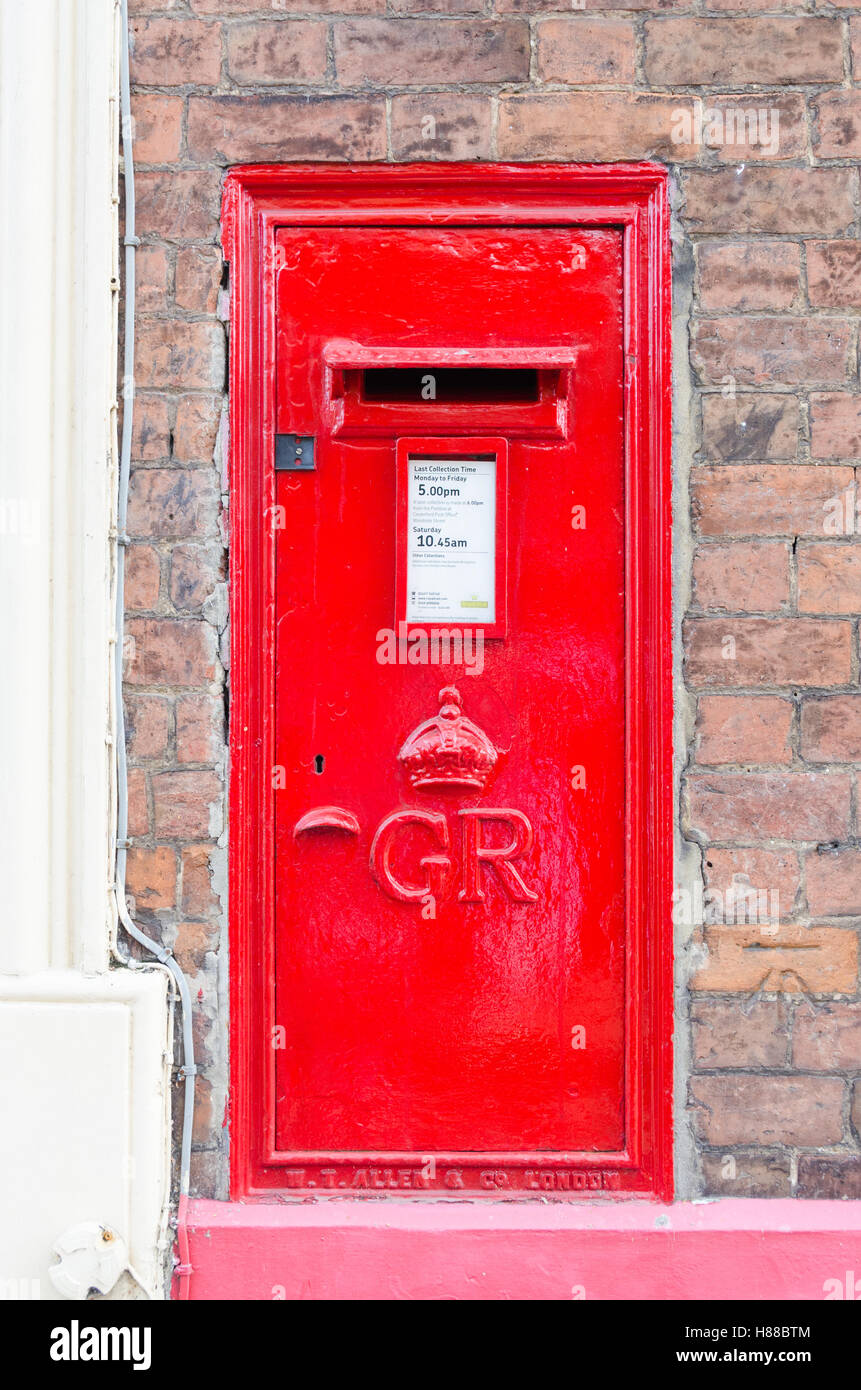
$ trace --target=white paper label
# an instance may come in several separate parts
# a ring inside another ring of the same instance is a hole
[[[408,459],[407,618],[408,623],[455,622],[479,626],[495,623],[496,459]]]

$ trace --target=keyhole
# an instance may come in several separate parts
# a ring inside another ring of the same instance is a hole
[[[315,769],[315,773],[319,775],[323,773],[324,769],[325,759],[323,755],[317,754],[314,759]]]

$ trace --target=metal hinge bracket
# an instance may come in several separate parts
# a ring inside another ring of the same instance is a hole
[[[310,471],[315,469],[314,448],[314,438],[297,436],[293,434],[275,434],[275,471]]]

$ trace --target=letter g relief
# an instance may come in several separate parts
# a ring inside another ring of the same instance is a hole
[[[396,879],[391,863],[395,835],[400,828],[412,825],[425,825],[436,834],[442,849],[448,850],[450,843],[446,818],[442,813],[419,810],[397,810],[384,818],[378,827],[371,846],[370,863],[372,873],[381,888],[394,899],[405,902],[423,902],[429,894],[438,899],[442,897],[452,863],[447,855],[424,855],[418,863],[425,872],[425,883],[421,885],[407,885]]]

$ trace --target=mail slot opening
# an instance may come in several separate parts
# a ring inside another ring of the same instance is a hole
[[[536,403],[539,399],[539,371],[531,368],[455,367],[438,367],[430,364],[426,366],[403,368],[367,368],[362,373],[361,398],[368,402],[415,403],[427,402],[456,403]]]

